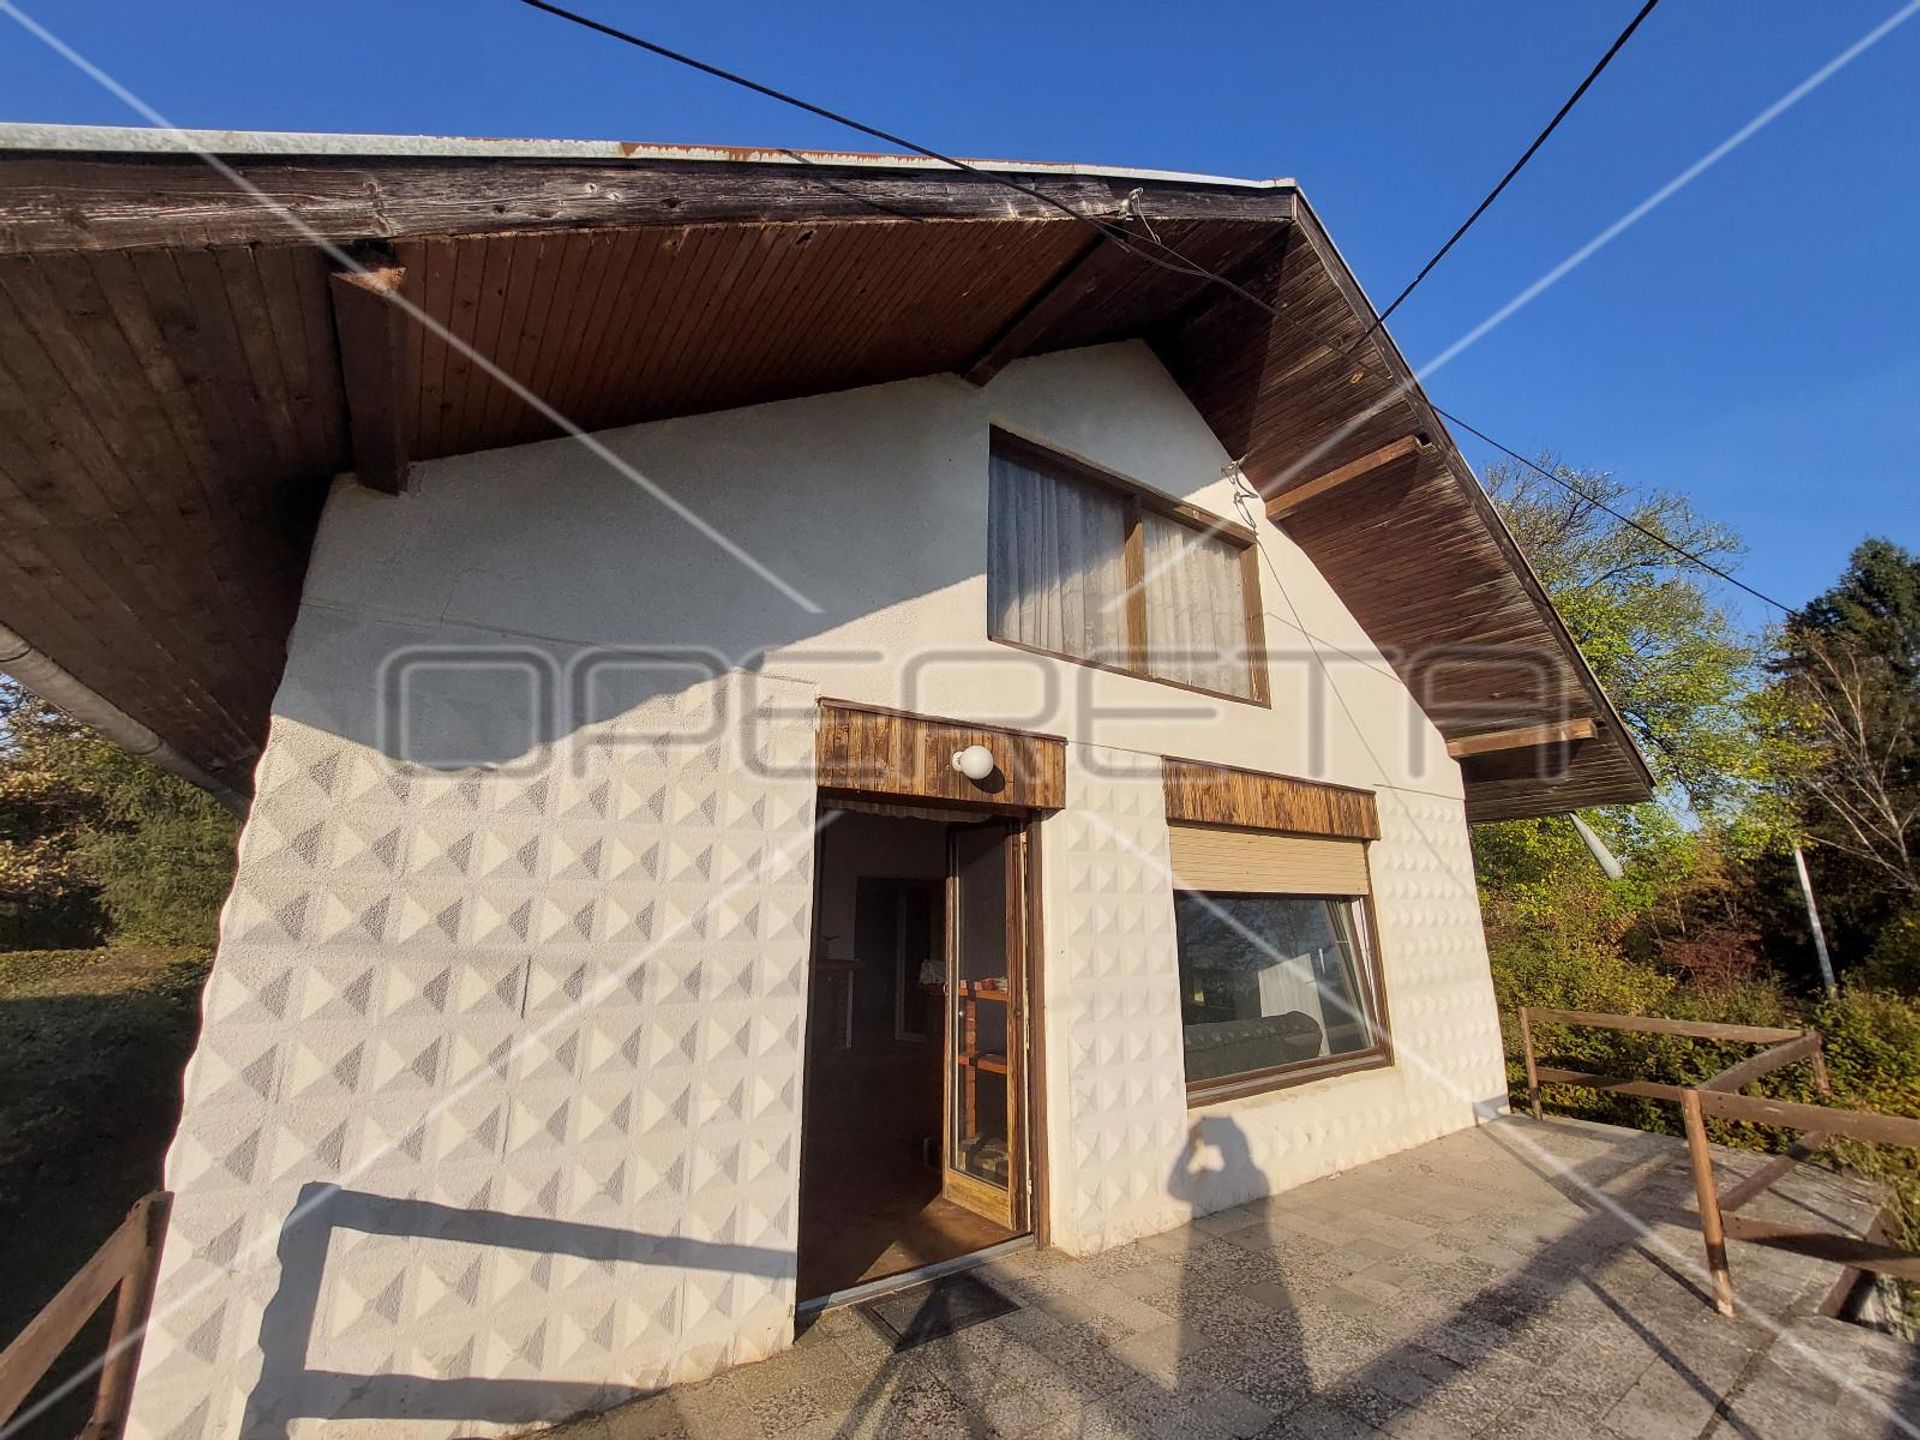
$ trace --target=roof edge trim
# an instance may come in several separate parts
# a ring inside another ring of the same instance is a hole
[[[798,166],[826,165],[910,171],[950,172],[953,167],[927,157],[867,152],[588,140],[419,136],[346,133],[191,129],[0,122],[0,150],[176,155],[189,154],[260,157],[473,158],[508,160],[659,161]],[[961,157],[971,166],[994,173],[1028,173],[1123,179],[1256,190],[1297,189],[1292,178],[1251,179],[1167,170],[1056,162]]]

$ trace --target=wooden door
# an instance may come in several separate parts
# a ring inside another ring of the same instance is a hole
[[[946,1110],[943,1194],[950,1200],[1013,1230],[1024,1227],[1026,1202],[1024,1135],[1026,1095],[1024,975],[1025,941],[1025,834],[1021,824],[999,819],[952,828],[949,835],[946,1017]]]

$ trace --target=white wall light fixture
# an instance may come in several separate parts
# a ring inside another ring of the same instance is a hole
[[[994,773],[996,762],[992,753],[987,747],[976,744],[955,752],[951,759],[952,768],[975,782],[984,781]]]

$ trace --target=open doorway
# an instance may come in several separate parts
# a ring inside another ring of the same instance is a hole
[[[1002,817],[862,805],[839,813],[820,831],[803,1110],[798,1276],[802,1301],[815,1300],[966,1256],[1022,1236],[1029,1229],[1026,960],[1026,836],[1023,822]]]

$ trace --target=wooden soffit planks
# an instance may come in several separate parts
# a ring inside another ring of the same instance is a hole
[[[1033,809],[1058,809],[1065,805],[1065,740],[1001,727],[942,720],[823,698],[816,740],[817,782],[821,788],[881,796],[947,801]],[[986,747],[997,761],[994,773],[977,783],[953,768],[952,755],[975,744]]]
[[[1163,760],[1163,783],[1168,821],[1232,826],[1296,834],[1356,840],[1378,840],[1381,834],[1376,803],[1372,792],[1283,776],[1170,757]]]
[[[1591,716],[1596,734],[1548,756],[1558,763],[1517,768],[1484,754],[1463,760],[1468,819],[1478,821],[1556,814],[1591,805],[1639,802],[1652,794],[1652,775],[1541,584],[1393,343],[1304,199],[1291,225],[1237,277],[1268,309],[1223,294],[1185,321],[1151,336],[1157,354],[1301,548],[1448,742],[1496,730],[1521,731],[1572,716]]]
[[[258,205],[203,186],[199,158],[5,154],[1,159],[0,390],[26,397],[0,409],[0,618],[80,680],[237,790],[248,791],[285,655],[315,521],[332,477],[349,470],[385,490],[403,486],[409,463],[523,443],[559,433],[552,415],[497,378],[504,372],[587,431],[957,370],[1001,344],[1003,356],[1135,336],[1182,313],[1208,287],[1103,243],[1096,284],[1035,311],[1061,271],[1087,252],[1091,231],[1053,207],[972,176],[956,187],[934,174],[857,170],[842,187],[825,166],[605,166],[569,207],[544,205],[567,187],[551,164],[262,158],[242,165],[288,199],[317,184],[296,210],[375,269],[434,325],[412,323],[379,290],[337,276],[333,260]],[[1148,184],[1142,204],[1162,234],[1206,265],[1223,265],[1292,216],[1291,192]],[[1128,189],[1111,180],[1055,176],[1040,188],[1091,215],[1123,213]],[[213,228],[175,225],[177,198]]]
[[[535,441],[559,432],[551,414],[495,379],[500,370],[588,431],[950,371],[985,377],[1016,357],[1133,338],[1148,342],[1232,455],[1270,499],[1300,501],[1286,527],[1449,741],[1591,714],[1598,733],[1542,768],[1495,754],[1464,759],[1469,819],[1511,818],[1645,798],[1648,770],[1531,573],[1306,202],[1292,189],[1010,167],[1026,194],[985,173],[839,163],[829,156],[698,160],[636,146],[622,154],[240,153],[229,156],[250,194],[188,153],[0,149],[0,379],[27,398],[1,415],[0,618],[206,769],[245,788],[279,675],[314,519],[330,478],[347,468],[388,489],[403,484],[408,462]],[[312,236],[355,249],[374,244],[439,330],[409,326],[398,356],[391,312],[374,295],[345,292]],[[1062,213],[1062,206],[1097,224],[1134,217],[1225,287],[1114,242]],[[1391,461],[1418,435],[1434,444]]]

